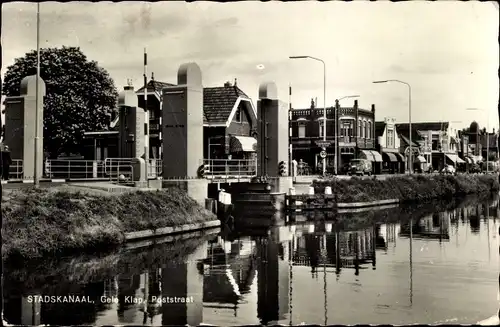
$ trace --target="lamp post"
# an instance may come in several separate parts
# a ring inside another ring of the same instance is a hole
[[[338,114],[336,106],[335,109],[335,113],[334,117],[335,125],[334,133],[335,133],[334,137],[335,141],[335,165],[334,167],[336,176],[338,173],[339,151],[338,132],[338,131],[337,127],[339,122],[338,121]],[[347,95],[349,96],[345,96],[341,97],[335,101],[335,103],[339,102],[344,99],[353,98],[358,98],[361,96],[359,95]]]
[[[487,174],[489,171],[489,129],[489,112],[486,111],[486,110],[478,108],[468,108],[465,110],[472,111],[481,111],[486,115],[487,121],[487,134],[486,143],[487,147],[486,152],[487,150],[486,159],[486,168]]]
[[[35,124],[34,152],[34,163],[34,186],[39,188],[39,178],[40,178],[38,170],[38,158],[39,128],[39,100],[40,102],[39,95],[40,71],[40,2],[37,2],[36,38],[37,54],[36,80],[36,95],[35,99],[36,101]]]
[[[413,169],[413,162],[412,157],[413,153],[412,148],[412,129],[411,108],[411,86],[410,84],[400,80],[392,79],[390,80],[384,80],[374,81],[375,84],[393,82],[403,84],[407,86],[408,88],[408,96],[409,102],[408,106],[409,114],[409,164],[409,174],[411,174]]]
[[[326,144],[326,123],[327,119],[326,110],[326,66],[325,62],[321,59],[315,57],[309,56],[290,56],[289,59],[309,59],[321,62],[323,65],[323,90],[324,96],[323,100],[324,104],[323,109],[323,118],[324,120],[323,125],[323,140]],[[324,177],[326,174],[326,156],[322,161],[323,163],[322,168]]]

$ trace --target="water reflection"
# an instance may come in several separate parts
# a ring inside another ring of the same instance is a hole
[[[144,249],[129,250],[97,258],[72,258],[66,261],[19,268],[6,267],[5,284],[5,319],[13,324],[92,325],[130,324],[139,325],[197,325],[204,323],[219,325],[279,324],[351,324],[374,323],[378,324],[441,323],[474,323],[487,317],[497,310],[496,302],[498,273],[495,252],[490,250],[491,238],[497,238],[498,199],[480,202],[472,198],[462,202],[352,213],[333,213],[322,216],[293,217],[295,221],[284,226],[231,231],[170,242]],[[29,295],[79,295],[88,297],[94,303],[33,303]]]

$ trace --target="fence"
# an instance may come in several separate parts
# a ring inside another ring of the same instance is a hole
[[[240,178],[249,178],[257,176],[257,160],[255,159],[203,159],[203,165],[208,165],[208,171],[205,171],[204,177],[208,179],[217,179]]]

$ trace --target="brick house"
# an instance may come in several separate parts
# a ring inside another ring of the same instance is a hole
[[[375,123],[375,108],[373,104],[371,110],[360,109],[356,99],[353,107],[340,107],[337,100],[335,107],[327,108],[326,116],[326,139],[332,143],[326,148],[327,156],[327,170],[331,172],[335,162],[335,114],[335,109],[338,113],[337,124],[339,155],[337,164],[339,170],[352,159],[363,158],[373,161],[374,173],[379,173],[381,169],[382,158],[375,148]],[[322,160],[319,155],[322,148],[316,143],[323,140],[323,125],[324,121],[322,108],[317,108],[312,99],[310,109],[291,109],[290,120],[290,142],[292,146],[292,156],[297,162],[301,160],[311,167],[313,172],[321,171]]]
[[[217,159],[248,159],[255,158],[256,152],[256,140],[255,136],[257,124],[256,110],[251,99],[236,85],[227,82],[223,87],[205,87],[203,91],[204,158]],[[148,100],[147,104],[149,116],[149,131],[150,159],[162,159],[161,128],[162,105],[161,90],[173,84],[151,80],[148,84]],[[85,133],[87,151],[85,156],[90,159],[101,160],[118,156],[118,130],[119,122],[115,113],[108,131],[94,131]],[[144,86],[135,92],[138,97],[139,107],[144,108]]]

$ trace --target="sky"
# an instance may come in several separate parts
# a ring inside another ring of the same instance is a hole
[[[295,108],[309,108],[312,98],[317,98],[319,107],[323,106],[323,65],[313,60],[290,60],[288,56],[305,55],[320,58],[326,63],[326,106],[332,106],[336,98],[358,94],[359,107],[368,109],[375,103],[377,121],[389,116],[400,122],[408,122],[408,88],[404,85],[395,83],[373,84],[374,80],[398,79],[410,83],[412,90],[412,121],[450,121],[455,126],[468,126],[472,120],[478,121],[481,127],[486,127],[489,115],[490,127],[498,129],[499,69],[499,48],[498,39],[499,11],[496,2],[419,1],[400,3],[386,1],[326,2],[297,1],[288,3],[247,1],[230,3],[168,1],[155,3],[135,2],[67,3],[43,2],[40,7],[41,47],[79,46],[86,55],[108,71],[120,91],[130,78],[137,89],[143,82],[143,51],[147,47],[149,72],[153,71],[157,81],[176,83],[178,66],[187,62],[196,62],[201,68],[204,87],[219,86],[236,78],[238,86],[256,102],[260,83],[271,81],[276,82],[280,99],[289,103],[288,85],[292,86],[291,104]],[[2,5],[2,75],[15,59],[36,48],[36,4],[17,2]],[[341,100],[341,106],[352,106],[354,99]]]

